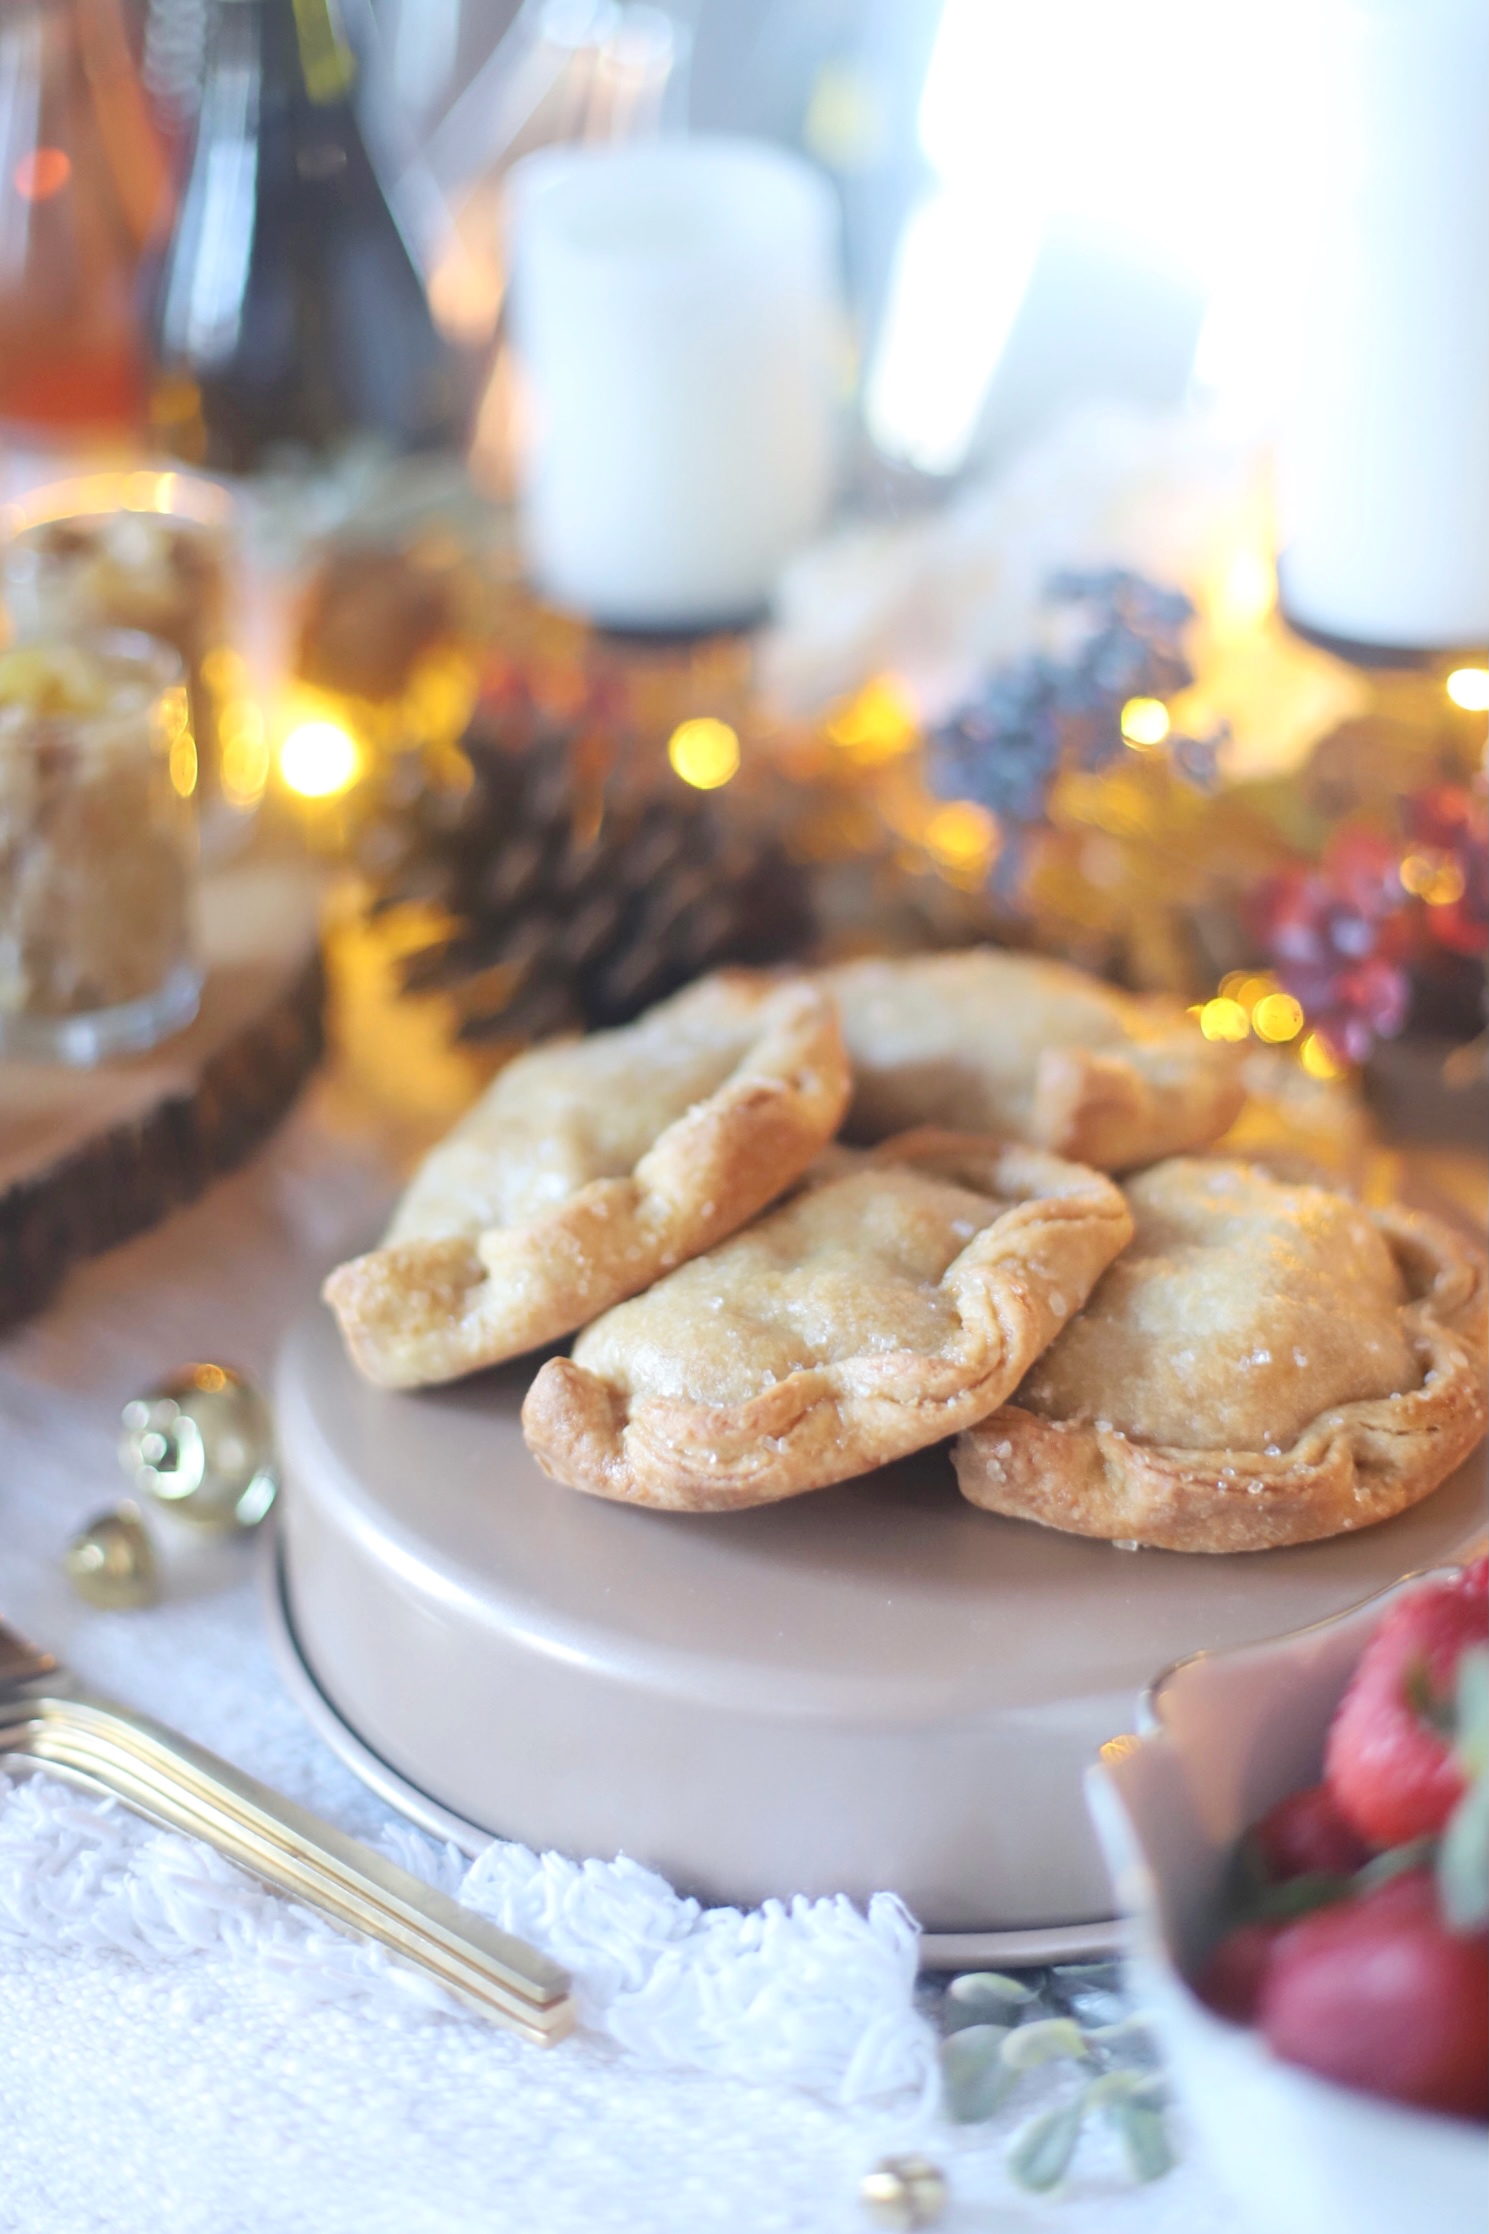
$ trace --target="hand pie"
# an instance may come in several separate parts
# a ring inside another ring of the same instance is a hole
[[[770,1502],[861,1473],[948,1435],[1001,1403],[1127,1240],[1131,1223],[1117,1188],[1097,1174],[1033,1150],[926,1132],[867,1155],[837,1150],[802,1190],[756,1224],[589,1326],[569,1359],[551,1359],[538,1373],[522,1411],[525,1437],[545,1470],[567,1485],[619,1500],[683,1511],[724,1510]]]
[[[1310,1540],[1378,1523],[1427,1496],[1474,1446],[1486,1426],[1484,1264],[1442,1224],[1398,1207],[1375,1211],[1316,1185],[1286,1183],[1253,1165],[1177,1158],[1135,1177],[1124,1189],[1137,1226],[1134,1242],[1008,1404],[960,1439],[953,1456],[962,1492],[977,1506],[1081,1534],[1193,1552],[1247,1551]]]
[[[1101,1169],[1120,1170],[1214,1141],[1237,1114],[1244,1098],[1235,1049],[1208,1040],[1176,1003],[1127,995],[1082,972],[1035,957],[986,948],[963,952],[843,964],[818,975],[838,1003],[855,1084],[848,1131],[868,1141],[926,1123],[1015,1137]]]
[[[736,1229],[800,1176],[837,1128],[850,1084],[832,1004],[806,979],[766,979],[739,972],[707,977],[624,1028],[536,1048],[513,1061],[420,1169],[398,1207],[382,1247],[337,1269],[324,1287],[353,1358],[367,1378],[394,1388],[446,1381],[559,1338]]]

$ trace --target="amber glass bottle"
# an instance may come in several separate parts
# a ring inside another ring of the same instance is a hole
[[[141,260],[153,227],[165,219],[168,190],[165,162],[138,80],[119,0],[0,0],[0,422],[59,435],[136,431],[144,401],[144,364],[138,328],[137,292]]]

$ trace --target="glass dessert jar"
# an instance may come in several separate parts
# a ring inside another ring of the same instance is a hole
[[[142,631],[175,649],[184,669],[198,758],[198,812],[208,850],[218,850],[259,803],[267,773],[267,755],[244,750],[241,666],[228,641],[231,499],[221,489],[176,473],[135,472],[91,475],[40,489],[9,507],[5,516],[4,599],[14,633],[21,638],[77,635],[112,630]]]
[[[0,1052],[81,1064],[150,1046],[191,1020],[198,1005],[201,975],[196,955],[195,749],[182,667],[174,650],[139,634],[118,632],[87,638],[34,640],[0,654]]]

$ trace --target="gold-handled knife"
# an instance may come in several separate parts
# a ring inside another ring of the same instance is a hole
[[[568,1976],[556,1963],[267,1787],[132,1709],[87,1694],[58,1662],[0,1623],[0,1754],[20,1754],[92,1790],[112,1795],[157,1823],[199,1838],[236,1864],[347,1930],[363,1934],[430,1975],[467,2006],[541,2044],[553,2044],[572,2031],[576,2019]]]

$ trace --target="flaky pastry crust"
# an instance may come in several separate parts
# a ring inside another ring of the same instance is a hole
[[[722,1511],[772,1502],[855,1475],[937,1441],[999,1405],[1128,1239],[1132,1221],[1118,1190],[1100,1175],[1037,1150],[925,1130],[863,1155],[835,1150],[817,1176],[763,1220],[587,1328],[570,1359],[551,1359],[538,1373],[522,1411],[524,1433],[541,1466],[560,1482],[607,1498],[678,1511]]]
[[[964,1496],[985,1509],[1078,1534],[1179,1551],[1206,1553],[1256,1551],[1319,1539],[1383,1522],[1424,1498],[1474,1449],[1486,1430],[1486,1286],[1483,1260],[1440,1221],[1399,1206],[1367,1211],[1351,1204],[1348,1216],[1368,1221],[1399,1276],[1399,1297],[1363,1343],[1353,1318],[1336,1344],[1335,1364],[1352,1348],[1366,1374],[1374,1351],[1387,1361],[1384,1377],[1403,1384],[1329,1403],[1291,1427],[1286,1444],[1255,1448],[1256,1439],[1199,1447],[1149,1439],[1106,1418],[1051,1415],[1048,1388],[1060,1385],[1062,1360],[1056,1344],[1029,1380],[1046,1385],[1040,1411],[1016,1399],[959,1437],[952,1457]],[[1114,1287],[1140,1279],[1143,1224],[1132,1255],[1108,1277]],[[1153,1302],[1152,1286],[1132,1309],[1130,1331],[1139,1345]],[[1353,1261],[1344,1272],[1341,1314],[1363,1278]],[[1161,1185],[1166,1174],[1206,1169],[1184,1159],[1138,1181]],[[1091,1327],[1108,1307],[1105,1282],[1087,1309]],[[1313,1315],[1320,1349],[1339,1331]],[[1297,1348],[1303,1388],[1311,1361]],[[1275,1409],[1281,1400],[1275,1386],[1262,1404]],[[1319,1197],[1318,1188],[1287,1190]],[[1204,1342],[1202,1322],[1190,1341]]]
[[[702,980],[625,1028],[536,1048],[504,1069],[475,1109],[427,1159],[399,1206],[383,1246],[336,1269],[324,1286],[351,1355],[366,1377],[387,1387],[445,1382],[558,1339],[737,1229],[798,1178],[832,1137],[847,1101],[849,1078],[832,1003],[807,980],[725,972]]]
[[[1235,1048],[1208,1040],[1181,1007],[1167,1000],[1133,997],[1069,966],[1032,956],[984,948],[964,952],[845,963],[820,974],[838,1003],[855,1083],[848,1123],[851,1136],[868,1141],[928,1123],[1018,1138],[1103,1170],[1123,1170],[1214,1142],[1236,1116],[1245,1097]]]

